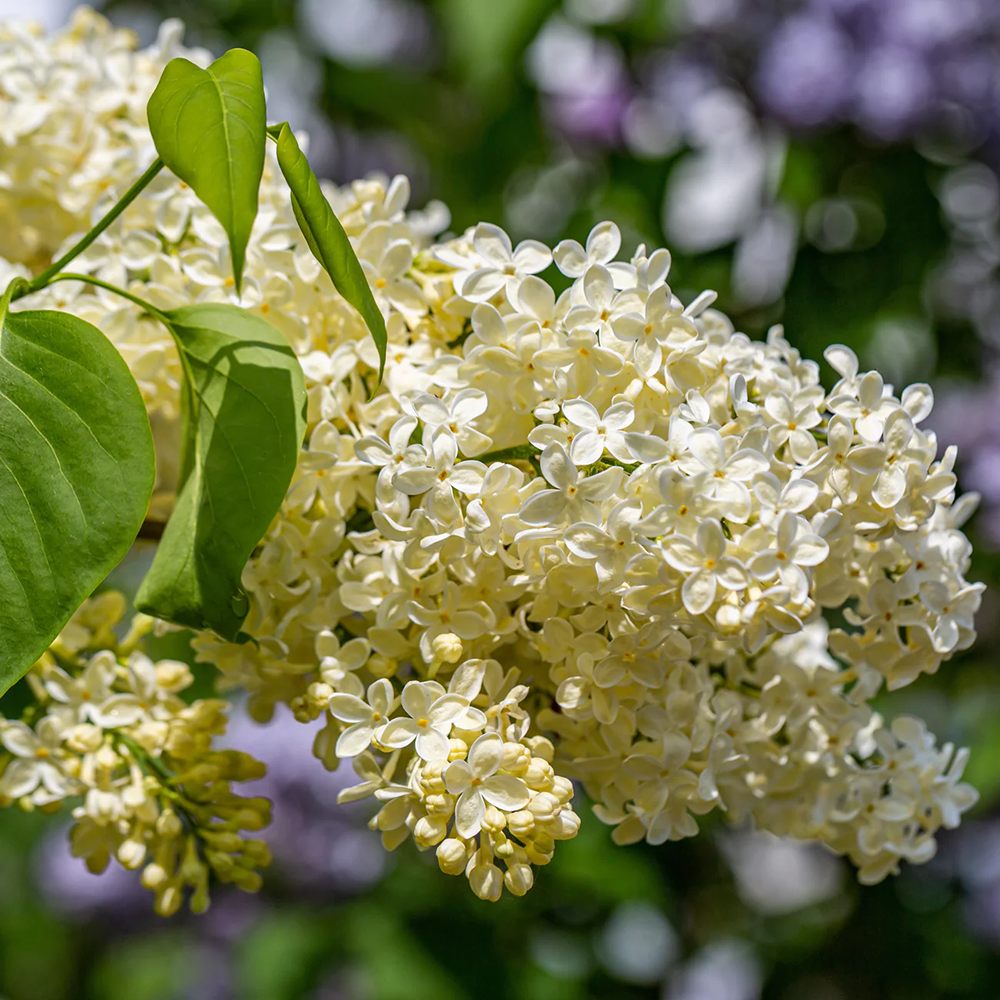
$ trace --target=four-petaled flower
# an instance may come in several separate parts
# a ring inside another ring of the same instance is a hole
[[[523,780],[511,774],[499,773],[503,758],[503,741],[496,733],[486,733],[476,739],[469,750],[467,760],[457,760],[451,763],[445,772],[445,783],[449,792],[458,797],[455,807],[455,828],[459,836],[469,838],[479,833],[484,819],[487,804],[509,813],[524,809],[531,796]]]
[[[434,681],[410,681],[404,686],[401,697],[401,704],[408,717],[398,717],[391,720],[380,733],[378,742],[391,749],[398,749],[414,743],[417,754],[426,761],[446,760],[449,750],[448,737],[455,721],[465,715],[469,707],[468,700],[457,695],[444,693],[444,689]]]
[[[738,559],[726,555],[727,542],[719,520],[705,519],[698,527],[695,541],[679,535],[672,536],[665,543],[665,558],[670,565],[686,575],[681,592],[683,604],[690,613],[696,615],[705,612],[714,602],[718,587],[738,592],[747,586],[748,576],[745,567]]]
[[[351,693],[335,693],[330,700],[328,710],[333,717],[347,725],[338,738],[336,745],[337,757],[354,757],[364,752],[374,742],[378,742],[378,735],[386,725],[396,701],[390,680],[381,678],[369,685],[366,694],[367,701]]]

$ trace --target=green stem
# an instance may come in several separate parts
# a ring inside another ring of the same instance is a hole
[[[0,328],[6,318],[11,301],[20,293],[22,288],[26,287],[28,283],[26,278],[21,277],[15,277],[5,290],[0,298]]]
[[[87,249],[123,212],[155,177],[165,165],[158,157],[132,185],[111,209],[100,219],[96,225],[59,259],[43,272],[14,294],[14,299],[46,287],[57,273]]]
[[[593,467],[600,471],[604,471],[612,467],[617,467],[622,469],[629,473],[633,472],[640,467],[638,463],[632,464],[626,463],[609,456],[604,456],[595,463]]]
[[[538,455],[536,449],[529,445],[522,445],[497,450],[481,455],[475,456],[475,460],[486,463],[493,461],[526,460],[530,460]]]
[[[119,731],[111,730],[112,740],[124,747],[137,762],[143,770],[151,771],[162,785],[169,785],[172,775],[160,761],[152,756],[133,739]]]
[[[162,311],[147,301],[120,287],[90,275],[71,272],[65,272],[51,276],[48,280],[48,284],[52,284],[62,281],[80,281],[111,292],[125,298],[144,310],[147,314],[169,326],[169,321]]]
[[[162,762],[150,754],[132,738],[117,730],[110,730],[112,740],[117,748],[127,750],[142,771],[155,779],[159,785],[164,797],[172,802],[183,823],[198,842],[200,850],[202,843],[201,829],[191,810],[191,803],[173,787],[174,776]]]

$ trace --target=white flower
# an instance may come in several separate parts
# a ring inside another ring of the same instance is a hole
[[[787,588],[792,601],[797,605],[805,601],[809,590],[809,578],[804,569],[817,566],[827,558],[829,547],[826,541],[808,530],[808,523],[791,511],[784,511],[774,524],[773,546],[758,552],[749,563],[749,571],[761,581],[767,582],[777,577],[783,586]]]
[[[519,518],[527,524],[555,526],[571,518],[590,521],[597,513],[596,503],[611,496],[622,477],[622,470],[618,468],[609,469],[589,477],[581,478],[578,469],[564,447],[554,442],[547,446],[541,454],[540,463],[543,475],[553,488],[541,490],[530,497],[521,509]]]
[[[858,383],[856,394],[845,394],[836,396],[829,400],[828,407],[832,412],[853,420],[856,431],[865,440],[872,443],[880,440],[886,419],[900,404],[885,394],[885,387],[881,375],[874,370],[865,374]]]
[[[627,445],[622,431],[633,422],[635,414],[631,403],[624,401],[614,403],[606,409],[603,415],[586,399],[573,399],[563,403],[562,408],[564,415],[574,429],[574,436],[570,445],[569,454],[575,464],[583,466],[590,465],[598,461],[607,449],[619,461],[632,461],[632,451]]]
[[[362,437],[354,445],[357,456],[361,461],[389,471],[385,474],[391,477],[404,468],[421,465],[424,452],[418,445],[410,444],[411,437],[418,424],[417,417],[400,416],[393,424],[389,432],[387,441],[373,435]]]
[[[816,406],[823,401],[823,394],[819,386],[810,391],[801,393],[793,400],[783,393],[770,394],[764,401],[764,409],[774,422],[769,428],[769,437],[776,448],[786,444],[797,463],[805,464],[816,450],[818,444],[810,431],[821,423],[822,418]]]
[[[12,799],[19,799],[29,795],[38,806],[54,802],[73,794],[79,785],[64,772],[58,762],[66,756],[61,746],[66,735],[68,721],[65,715],[54,713],[43,717],[34,730],[20,721],[5,721],[0,732],[0,740],[6,750],[14,756],[0,777],[0,793]]]
[[[922,584],[920,588],[920,601],[933,616],[930,630],[935,649],[945,654],[961,647],[963,638],[970,637],[974,632],[974,617],[980,606],[985,586],[981,584],[972,584],[952,593],[944,583],[932,580]]]
[[[734,592],[745,588],[748,582],[747,570],[739,560],[726,555],[727,542],[720,524],[716,519],[706,519],[698,526],[695,541],[676,534],[664,542],[664,555],[669,564],[686,575],[681,593],[685,608],[694,615],[704,613],[715,600],[718,586]]]
[[[767,470],[770,464],[760,452],[749,448],[743,448],[727,452],[726,443],[717,430],[707,427],[695,429],[687,438],[686,444],[691,457],[682,463],[682,468],[693,473],[703,472],[707,474],[704,485],[706,495],[715,502],[721,515],[733,521],[744,523],[749,518],[752,507],[750,493],[746,485],[756,475]]]
[[[462,453],[469,457],[482,453],[490,447],[491,439],[474,428],[471,423],[486,411],[489,404],[488,397],[482,391],[470,388],[461,390],[447,402],[425,393],[421,393],[404,402],[404,406],[411,410],[423,425],[435,430],[443,426],[454,436]]]
[[[594,226],[588,235],[585,248],[576,241],[569,239],[561,241],[553,250],[553,257],[556,265],[562,273],[570,277],[581,277],[593,264],[606,265],[615,259],[621,247],[621,235],[617,226],[612,222],[603,222]]]
[[[480,223],[473,232],[472,240],[474,268],[460,271],[455,279],[456,292],[472,301],[484,302],[492,298],[502,289],[506,289],[508,297],[513,299],[523,278],[544,270],[551,262],[551,253],[544,245],[532,240],[525,240],[512,249],[510,240],[506,233],[497,227],[486,223]]]
[[[338,757],[355,757],[367,750],[373,741],[378,741],[378,734],[386,725],[396,702],[391,683],[386,678],[380,678],[368,686],[366,700],[349,693],[336,693],[330,699],[328,707],[330,714],[339,721],[348,724],[336,742],[336,753]]]
[[[342,647],[339,638],[333,633],[325,630],[320,632],[315,641],[315,650],[319,660],[320,674],[324,682],[328,684],[336,691],[343,691],[357,695],[362,694],[363,688],[357,672],[367,660],[370,654],[370,645],[367,640],[360,638],[350,639]]]
[[[449,488],[467,495],[474,495],[480,489],[487,467],[481,462],[470,460],[458,461],[458,439],[448,428],[440,427],[431,436],[425,447],[425,464],[405,468],[395,474],[392,481],[394,487],[409,496],[417,496],[433,489],[439,490]]]
[[[409,718],[396,717],[389,722],[381,732],[379,742],[392,749],[399,749],[415,742],[416,753],[426,761],[444,760],[448,754],[448,736],[455,721],[464,715],[470,706],[468,700],[457,695],[444,693],[440,686],[432,682],[409,681],[402,689],[401,704]]]
[[[575,555],[581,559],[593,562],[599,579],[604,582],[623,579],[628,559],[635,555],[633,541],[636,527],[642,515],[641,505],[633,501],[626,501],[617,505],[608,516],[606,527],[581,522],[570,525],[565,532],[566,547]]]
[[[451,763],[445,772],[446,787],[451,794],[458,796],[455,808],[455,827],[459,836],[467,838],[475,836],[481,828],[487,804],[509,813],[522,809],[528,804],[530,794],[524,782],[514,775],[498,773],[503,759],[504,743],[496,733],[486,733],[476,739],[469,749],[467,760],[457,760]]]

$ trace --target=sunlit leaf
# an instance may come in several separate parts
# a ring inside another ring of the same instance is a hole
[[[257,211],[259,186],[263,169],[266,136],[265,100],[260,63],[252,53],[234,48],[204,69],[181,57],[169,61],[148,103],[149,128],[161,160],[182,180],[186,182],[221,222],[229,237],[235,283],[240,287],[247,243]]]
[[[279,332],[264,320],[229,304],[203,304],[183,307],[164,313],[180,352],[184,374],[183,399],[184,420],[181,483],[174,510],[166,526],[155,558],[135,600],[139,609],[184,626],[212,630],[226,639],[237,640],[249,603],[240,583],[243,567],[280,506],[293,474],[305,428],[305,385],[299,362]]]
[[[0,331],[0,694],[27,671],[82,602],[125,555],[142,524],[155,477],[151,429],[139,391],[121,356],[99,330],[78,318],[54,311],[9,312]]]
[[[387,340],[385,321],[368,284],[364,271],[343,228],[322,192],[319,182],[286,123],[281,127],[277,144],[277,153],[279,165],[291,190],[293,211],[310,248],[329,275],[338,291],[362,316],[375,342],[380,359],[379,376],[381,380],[385,363]]]

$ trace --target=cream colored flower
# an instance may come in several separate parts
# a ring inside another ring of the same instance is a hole
[[[455,808],[455,827],[459,836],[466,838],[474,837],[481,829],[487,804],[506,812],[515,812],[528,804],[530,795],[524,780],[509,774],[499,773],[503,759],[504,749],[503,741],[495,733],[486,733],[478,738],[469,749],[467,759],[455,761],[449,765],[445,773],[445,784],[450,793],[457,796]]]

